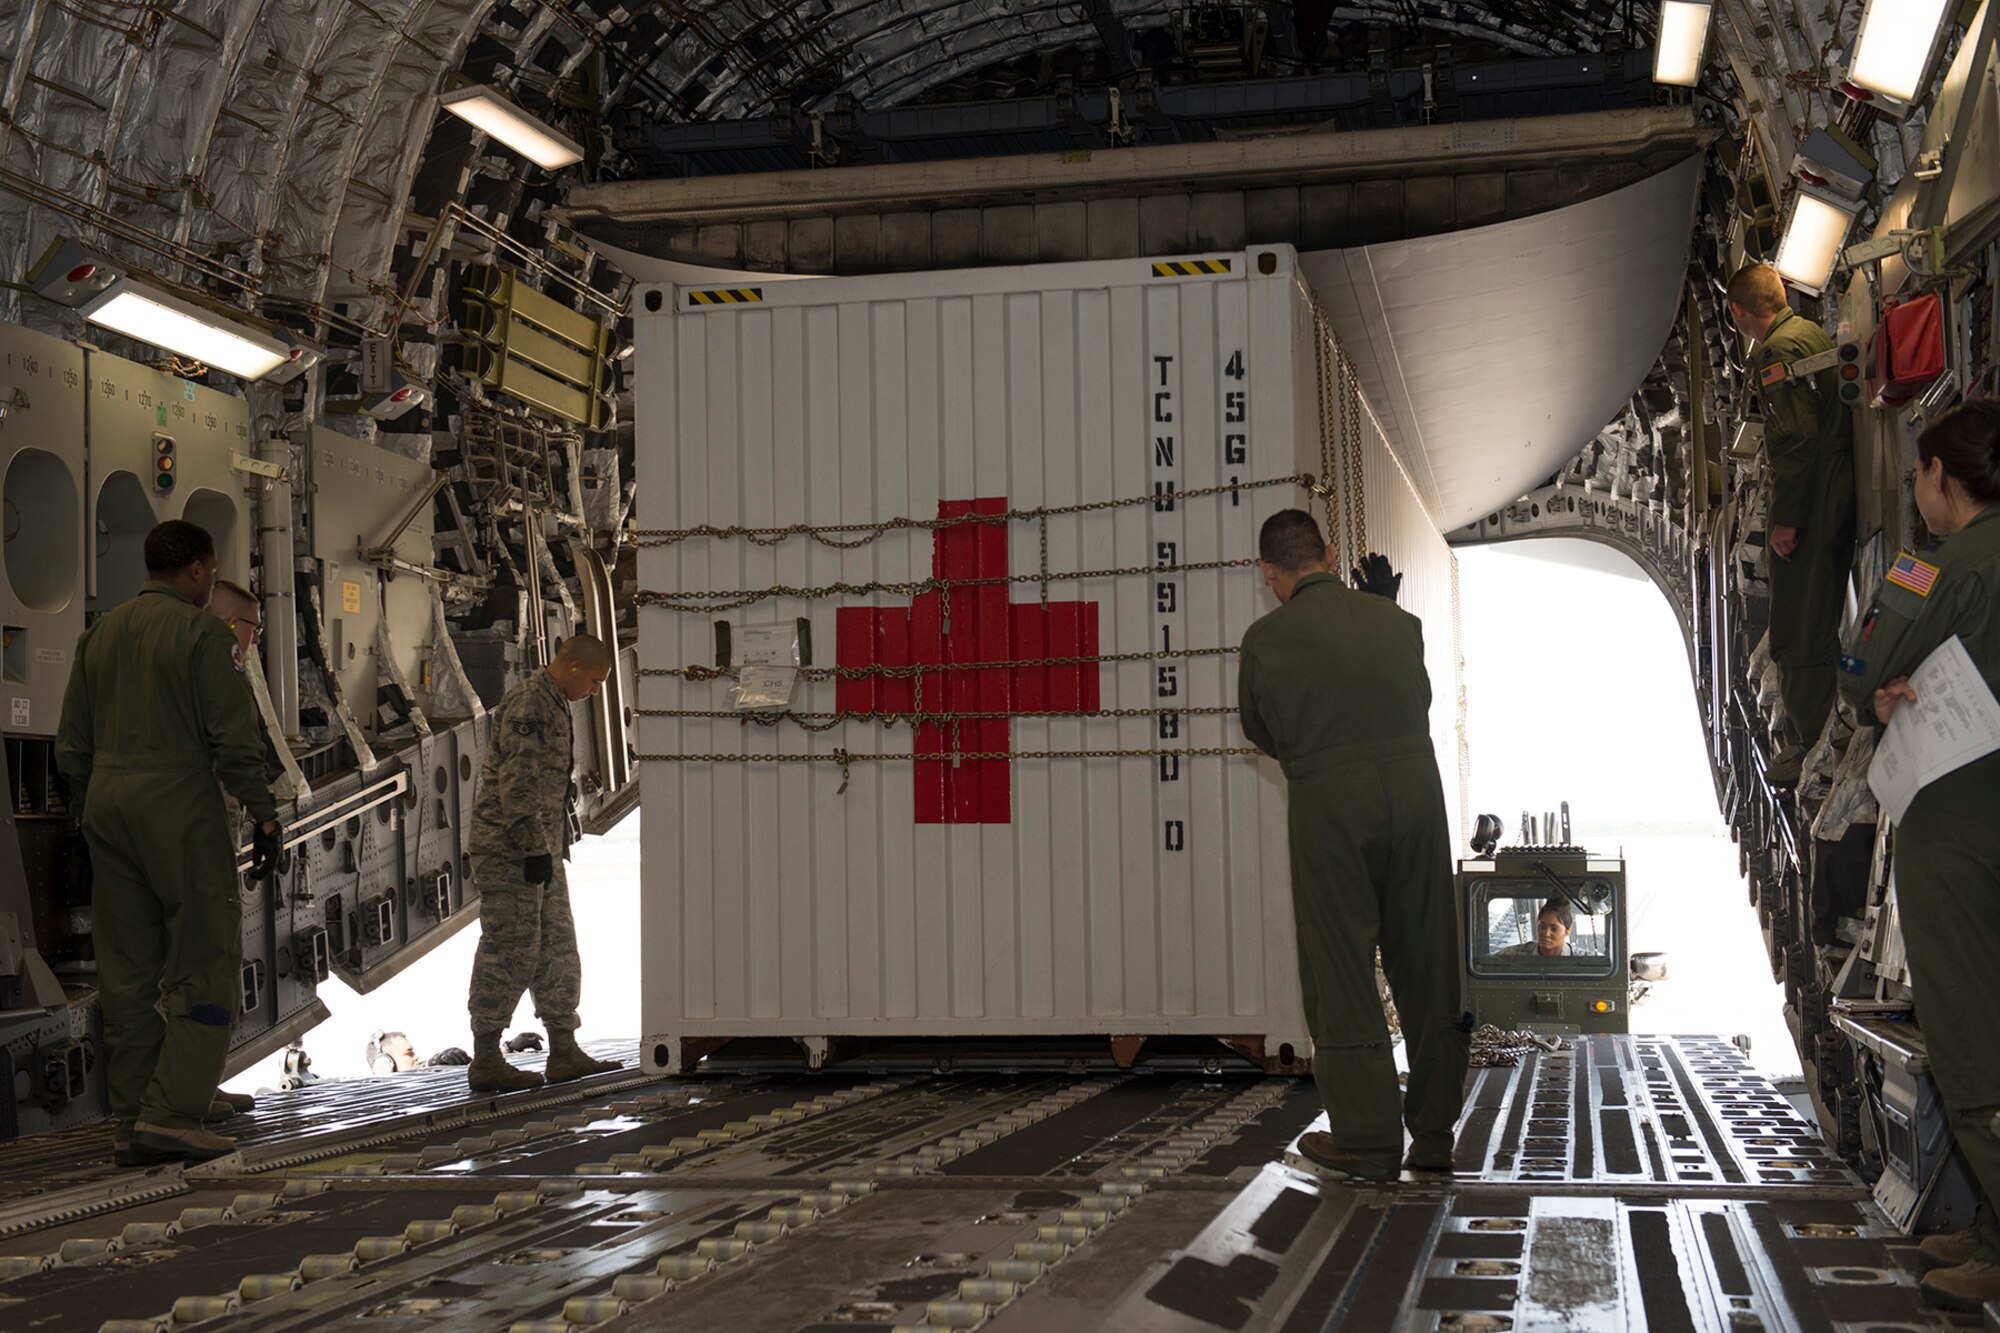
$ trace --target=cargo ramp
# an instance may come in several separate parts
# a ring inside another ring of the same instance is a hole
[[[102,1126],[13,1143],[0,1154],[0,1305],[8,1329],[620,1329],[730,1327],[747,1333],[907,1328],[1242,1330],[1260,1329],[1896,1330],[1981,1327],[1919,1303],[1914,1240],[1896,1233],[1806,1120],[1724,1039],[1594,1036],[1470,1074],[1455,1177],[1408,1174],[1398,1187],[1348,1188],[1298,1169],[1289,1147],[1319,1112],[1309,1081],[1203,1071],[1005,1066],[945,1072],[905,1059],[814,1074],[744,1064],[685,1079],[623,1072],[507,1097],[468,1096],[460,1070],[421,1071],[266,1096],[243,1122],[241,1155],[198,1168],[115,1171]]]

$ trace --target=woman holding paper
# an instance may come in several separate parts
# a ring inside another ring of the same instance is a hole
[[[1921,1246],[1925,1298],[1950,1308],[1974,1312],[2000,1296],[2000,1040],[2000,751],[1991,751],[1935,778],[1915,793],[1895,831],[1894,861],[1899,908],[1916,1002],[1934,1076],[1960,1148],[1983,1196],[1974,1226],[1965,1232],[1927,1237]],[[1900,708],[1920,700],[1910,678],[1944,645],[1958,638],[1987,690],[2000,692],[2000,400],[1970,401],[1940,417],[1918,439],[1915,501],[1936,541],[1895,559],[1840,664],[1840,690],[1861,719],[1887,724]]]

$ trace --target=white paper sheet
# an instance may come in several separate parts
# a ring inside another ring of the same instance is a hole
[[[735,706],[739,711],[788,707],[798,673],[797,667],[779,666],[743,667],[738,676],[738,682],[734,688]]]
[[[1868,775],[1869,785],[1892,820],[1901,821],[1914,795],[1937,778],[2000,748],[2000,705],[1956,635],[1933,652],[1909,678],[1918,702],[1901,701],[1880,741]]]

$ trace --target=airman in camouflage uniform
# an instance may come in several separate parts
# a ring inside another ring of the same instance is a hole
[[[506,1091],[536,1086],[542,1078],[508,1064],[498,1044],[524,990],[530,991],[550,1038],[547,1079],[560,1081],[617,1068],[617,1063],[592,1060],[575,1045],[582,970],[563,868],[569,845],[565,800],[573,763],[570,705],[595,693],[609,675],[613,660],[606,644],[581,634],[564,642],[552,662],[510,690],[494,711],[467,842],[481,902],[481,935],[471,975],[469,1007],[476,1048],[467,1079],[474,1090]]]

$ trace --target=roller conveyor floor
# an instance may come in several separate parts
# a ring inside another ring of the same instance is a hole
[[[593,1046],[629,1061],[626,1071],[507,1097],[467,1096],[462,1070],[426,1071],[272,1095],[235,1123],[241,1154],[200,1168],[121,1171],[111,1166],[108,1128],[0,1145],[0,1326],[10,1330],[485,1329],[512,1330],[970,1328],[1058,1333],[1079,1329],[1812,1330],[1865,1333],[1983,1326],[1920,1302],[1914,1240],[1896,1234],[1806,1121],[1723,1040],[1619,1036],[1472,1073],[1455,1177],[1408,1175],[1397,1188],[1349,1188],[1299,1170],[1290,1146],[1318,1113],[1310,1083],[1179,1071],[1074,1073],[1022,1069],[940,1074],[892,1065],[815,1074],[754,1069],[668,1080],[634,1072],[634,1050]]]

